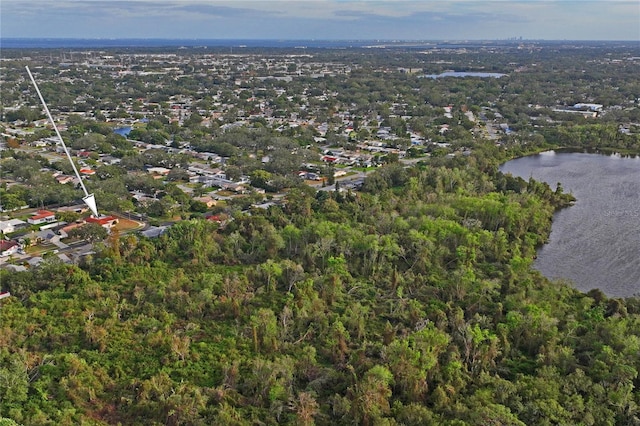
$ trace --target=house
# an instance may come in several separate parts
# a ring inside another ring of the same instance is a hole
[[[222,161],[222,156],[221,158],[218,154],[207,152],[197,152],[192,154],[195,156],[195,157],[216,163],[221,163]]]
[[[312,172],[300,171],[299,173],[298,171],[298,176],[302,179],[318,181],[322,180],[319,174]]]
[[[102,156],[100,159],[100,160],[103,164],[110,165],[115,165],[120,163],[121,161],[121,159],[116,157],[110,156]]]
[[[13,254],[17,253],[20,248],[19,244],[15,241],[12,241],[0,240],[0,257],[5,257],[13,255]]]
[[[223,170],[219,168],[210,168],[206,166],[189,166],[187,171],[194,173],[198,175],[207,176],[213,176],[222,178],[226,180],[226,176]]]
[[[34,240],[39,241],[45,242],[49,242],[58,235],[51,229],[45,229],[47,230],[42,230],[38,232],[31,234],[32,235]]]
[[[444,111],[445,111],[444,116],[448,118],[453,118],[452,111],[452,105],[448,105],[450,106],[443,107]]]
[[[107,229],[113,228],[118,222],[118,218],[114,216],[108,215],[110,216],[102,216],[98,218],[92,217],[88,217],[86,220],[87,223],[96,223]]]
[[[78,228],[84,225],[85,223],[84,221],[80,220],[70,224],[69,224],[65,226],[59,230],[60,234],[63,238],[66,238],[71,230]]]
[[[599,112],[602,110],[603,106],[602,104],[586,103],[578,103],[573,106],[573,109],[578,110],[586,110],[594,112]]]
[[[246,187],[241,183],[234,183],[223,186],[223,190],[224,189],[238,193],[243,194],[246,192]]]
[[[208,208],[210,208],[216,205],[217,203],[218,202],[211,197],[209,196],[203,196],[201,197],[194,197],[194,200],[197,201],[204,203],[207,207]]]
[[[155,227],[157,226],[152,226],[147,229],[141,232],[142,235],[148,238],[156,238],[163,234],[168,228],[168,226],[163,226]]]
[[[211,222],[222,224],[224,220],[224,218],[220,215],[213,215],[206,217],[207,218],[205,219]]]
[[[61,207],[56,211],[61,212],[67,212],[84,213],[89,210],[85,204],[77,204],[79,205]]]
[[[4,266],[3,267],[3,268],[14,272],[22,272],[27,271],[27,268],[25,266],[21,265],[8,264]]]
[[[0,300],[6,298],[10,297],[11,296],[10,292],[6,291],[7,292],[0,292]]]
[[[266,210],[270,208],[272,206],[276,206],[277,204],[276,202],[272,201],[268,201],[260,204],[254,204],[253,207]]]
[[[154,201],[156,201],[156,198],[147,194],[143,193],[139,191],[132,191],[130,193],[135,201],[141,204],[141,205],[145,205]]]
[[[39,210],[32,216],[27,220],[28,223],[34,225],[39,225],[39,224],[55,222],[56,218],[55,217],[55,213],[47,210]]]
[[[167,176],[171,170],[171,169],[166,168],[162,167],[151,167],[147,169],[147,173],[154,175],[163,176]]]
[[[30,258],[26,261],[30,267],[36,267],[41,264],[44,260],[44,258],[40,256],[35,256]]]
[[[18,229],[26,225],[27,223],[19,219],[9,219],[11,220],[4,221],[0,221],[0,233],[5,234],[11,233],[16,231]]]
[[[67,175],[59,175],[54,178],[61,184],[66,184],[74,181],[75,177]]]

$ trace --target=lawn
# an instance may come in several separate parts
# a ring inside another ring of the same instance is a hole
[[[118,217],[118,224],[114,227],[120,232],[124,232],[142,228],[144,225],[139,222],[128,219],[122,217]]]

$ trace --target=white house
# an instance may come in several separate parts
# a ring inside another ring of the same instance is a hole
[[[37,225],[47,223],[55,222],[56,218],[55,217],[55,213],[47,210],[39,210],[32,216],[27,220],[29,224]]]
[[[19,219],[9,219],[11,220],[4,221],[0,221],[0,233],[7,234],[13,232],[21,227],[26,225],[27,223],[26,222]]]

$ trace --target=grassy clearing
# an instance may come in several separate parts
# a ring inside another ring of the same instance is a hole
[[[137,229],[142,227],[143,226],[139,222],[120,217],[119,218],[118,223],[115,227],[118,231],[123,232]]]

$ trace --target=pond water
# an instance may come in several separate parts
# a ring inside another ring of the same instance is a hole
[[[434,79],[448,77],[468,77],[491,78],[499,78],[507,75],[502,73],[480,72],[464,72],[448,71],[440,74],[432,74],[422,76],[425,78],[430,78]]]
[[[124,127],[119,127],[114,129],[113,132],[122,136],[127,137],[130,132],[132,131],[132,127],[128,126]]]
[[[500,167],[501,171],[527,180],[531,177],[546,182],[555,190],[557,182],[561,183],[564,191],[572,193],[577,199],[576,204],[554,214],[552,229],[549,242],[540,249],[534,267],[551,279],[564,278],[572,281],[577,289],[585,292],[597,287],[611,297],[640,296],[640,157],[625,157],[617,154],[607,155],[582,152],[560,152],[551,151],[510,161]]]

